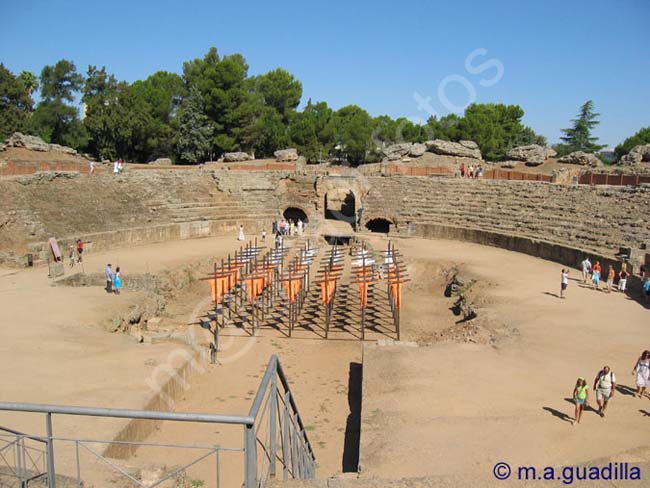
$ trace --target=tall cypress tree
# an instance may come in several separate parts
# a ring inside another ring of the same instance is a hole
[[[600,115],[594,112],[594,104],[592,100],[588,100],[581,107],[577,118],[572,120],[573,127],[561,130],[565,135],[560,138],[564,142],[558,146],[558,153],[561,155],[576,151],[582,151],[591,153],[595,153],[606,146],[597,144],[598,138],[591,134],[592,129],[600,123],[597,119]]]
[[[211,147],[211,138],[213,130],[208,118],[203,111],[203,105],[201,99],[201,94],[197,87],[191,87],[189,96],[184,99],[179,108],[178,114],[179,126],[179,131],[177,145],[177,153],[179,161],[183,163],[196,164],[204,161]]]

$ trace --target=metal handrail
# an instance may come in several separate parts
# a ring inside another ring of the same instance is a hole
[[[42,437],[27,435],[1,426],[0,429],[17,436],[45,443],[46,447],[48,488],[55,488],[56,483],[53,441],[62,439],[54,436],[52,430],[52,414],[81,416],[210,423],[217,423],[244,426],[244,435],[245,475],[245,488],[257,488],[265,484],[267,476],[275,476],[275,460],[279,460],[284,466],[285,480],[290,473],[293,478],[309,479],[314,477],[316,464],[313,450],[288,381],[277,356],[272,355],[247,416],[168,412],[139,410],[5,402],[0,402],[0,410],[46,414],[46,435]],[[265,452],[269,453],[270,469],[261,471],[265,476],[261,479],[257,456],[258,430],[266,422],[264,418],[267,413],[271,440],[271,446],[262,445]],[[284,406],[284,419],[280,421],[279,400]],[[276,435],[279,426],[281,458],[279,456]],[[265,408],[260,410],[268,391],[269,393]],[[85,441],[78,439],[64,439],[79,443]],[[283,393],[279,392],[277,378],[283,389]]]
[[[121,418],[155,420],[162,420],[209,423],[218,423],[244,425],[250,425],[254,424],[254,418],[250,416],[220,415],[197,413],[184,413],[153,411],[88,407],[7,402],[0,402],[0,410],[5,410],[36,413],[73,415],[99,417]]]

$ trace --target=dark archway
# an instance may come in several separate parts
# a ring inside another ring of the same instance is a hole
[[[370,232],[383,233],[390,233],[390,225],[393,223],[388,220],[383,218],[376,218],[368,221],[365,226]]]
[[[348,222],[352,224],[356,223],[356,199],[354,194],[351,190],[343,191],[334,190],[327,193],[324,200],[324,215],[326,219],[340,220]]]
[[[288,207],[283,211],[283,216],[287,221],[291,220],[297,222],[299,219],[306,223],[308,222],[308,217],[306,213],[301,209],[297,207]]]

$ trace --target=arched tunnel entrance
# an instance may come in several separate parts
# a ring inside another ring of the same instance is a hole
[[[376,233],[390,233],[390,226],[392,222],[386,219],[382,218],[376,218],[368,221],[365,225],[366,229],[370,231]]]
[[[287,221],[292,220],[295,224],[299,219],[304,223],[308,223],[308,217],[306,213],[301,209],[297,207],[288,207],[283,211],[283,216]]]
[[[329,192],[325,195],[324,210],[324,215],[325,219],[344,221],[354,225],[356,221],[356,199],[354,193],[350,190],[334,190]]]

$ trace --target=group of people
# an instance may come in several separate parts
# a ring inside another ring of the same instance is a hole
[[[71,245],[69,251],[69,266],[72,268],[77,264],[81,265],[83,261],[82,256],[83,256],[84,244],[81,239],[77,239],[75,245]]]
[[[273,223],[273,234],[280,234],[284,236],[289,235],[291,236],[296,235],[302,235],[305,225],[305,224],[299,217],[295,223],[293,219],[286,219],[284,218]]]
[[[613,290],[617,290],[624,293],[627,289],[627,284],[630,273],[628,272],[626,263],[622,263],[620,271],[616,272],[613,265],[609,264],[605,278],[605,286],[604,290],[609,294]],[[581,263],[582,275],[582,282],[585,284],[591,283],[594,290],[600,290],[600,284],[603,279],[603,269],[600,261],[596,261],[593,265],[587,256]],[[563,268],[561,272],[561,279],[560,298],[565,298],[564,294],[568,286],[569,276],[569,268]],[[643,289],[646,303],[650,305],[650,273],[646,272],[644,274]]]
[[[612,265],[609,265],[606,277],[606,290],[609,294],[614,288],[621,292],[625,292],[627,287],[627,281],[629,274],[625,263],[623,263],[619,272],[617,273]],[[587,257],[581,262],[583,283],[591,282],[594,289],[598,290],[603,277],[602,266],[598,260],[593,266],[588,257]],[[614,282],[618,275],[618,282],[617,287],[614,287]]]
[[[106,292],[110,294],[112,293],[118,295],[119,295],[122,287],[121,269],[118,265],[113,272],[112,264],[108,263],[105,269],[106,283]]]
[[[483,169],[479,163],[475,166],[471,164],[466,167],[464,163],[461,163],[460,168],[460,176],[462,177],[473,178],[477,179],[483,177]]]
[[[124,168],[124,163],[122,159],[117,159],[113,164],[113,174],[120,174],[123,172]]]
[[[594,380],[593,387],[595,394],[598,407],[597,413],[600,417],[604,417],[608,403],[614,395],[616,388],[616,377],[610,366],[604,366],[597,374]],[[637,388],[635,394],[638,398],[643,398],[646,394],[646,389],[650,380],[650,351],[644,350],[636,362],[632,372],[635,377]],[[572,424],[580,423],[583,411],[589,404],[589,385],[584,377],[579,377],[576,382],[572,396],[575,406],[575,414]]]

